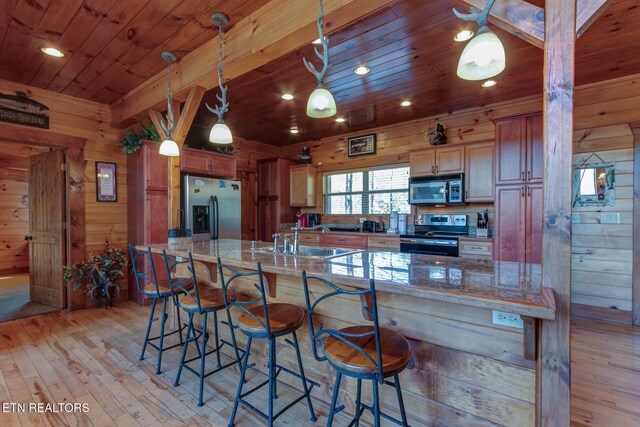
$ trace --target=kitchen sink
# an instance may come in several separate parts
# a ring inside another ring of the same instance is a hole
[[[278,252],[274,252],[272,245],[267,247],[263,247],[248,249],[252,252],[261,252],[272,253],[280,255],[287,255],[305,258],[318,258],[327,259],[345,256],[363,252],[362,250],[318,247],[300,246],[299,251],[297,254]]]

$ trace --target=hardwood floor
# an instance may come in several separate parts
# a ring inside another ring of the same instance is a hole
[[[16,275],[0,275],[0,322],[36,315],[58,310],[58,308],[30,301],[29,290],[29,274],[18,274]]]
[[[155,350],[149,350],[145,361],[137,361],[148,314],[148,307],[140,307],[129,302],[107,310],[92,309],[73,312],[59,311],[38,316],[0,323],[0,402],[87,403],[90,411],[70,413],[60,412],[41,414],[32,412],[18,413],[0,412],[0,426],[59,426],[68,425],[91,426],[150,426],[163,425],[226,426],[237,384],[238,373],[235,367],[206,379],[205,407],[196,407],[196,382],[194,376],[184,372],[181,386],[172,387],[179,353],[175,350],[168,351],[163,358],[164,373],[155,376]],[[582,319],[574,321],[572,337],[572,426],[640,426],[640,329]],[[306,405],[299,403],[278,420],[275,425],[303,426],[311,425]],[[241,409],[238,414],[236,425],[248,427],[265,425],[258,417]],[[314,405],[319,416],[318,425],[326,425],[327,406],[315,400]],[[295,392],[283,385],[276,405],[284,405]],[[265,377],[255,371],[248,379],[252,383]],[[347,417],[339,416],[334,425],[347,425]]]

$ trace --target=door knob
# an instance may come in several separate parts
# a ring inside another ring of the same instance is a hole
[[[33,240],[33,237],[30,235],[25,235],[24,238],[25,241],[29,241]]]

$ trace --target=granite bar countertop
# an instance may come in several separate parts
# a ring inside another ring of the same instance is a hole
[[[216,264],[217,256],[225,263],[240,268],[255,270],[257,261],[261,263],[264,272],[300,277],[304,269],[308,274],[320,276],[335,283],[361,288],[368,287],[370,278],[375,279],[377,291],[398,294],[502,311],[538,318],[555,319],[555,298],[552,288],[541,287],[541,265],[535,264],[480,260],[392,252],[358,251],[350,255],[328,259],[303,257],[265,252],[251,251],[251,241],[231,240],[194,242],[187,245],[174,245],[160,244],[151,246],[153,252],[160,253],[165,249],[169,255],[187,257],[191,251],[195,260]]]

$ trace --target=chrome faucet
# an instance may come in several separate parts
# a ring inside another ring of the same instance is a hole
[[[283,247],[282,252],[286,254],[287,253],[295,253],[295,251],[292,251],[290,239],[293,236],[290,234],[286,234],[283,238]]]
[[[328,232],[328,230],[326,226],[320,224],[312,227],[307,227],[297,228],[301,231],[307,231],[320,230],[323,234]],[[298,227],[293,227],[296,228]]]
[[[273,241],[273,251],[274,253],[278,252],[279,248],[279,240],[281,236],[279,233],[276,233],[272,235]]]
[[[294,232],[293,237],[294,235],[294,239],[292,251],[293,254],[297,254],[299,253],[299,249],[300,243],[299,245],[300,237],[299,233],[302,229],[299,227],[293,227],[291,230]]]

